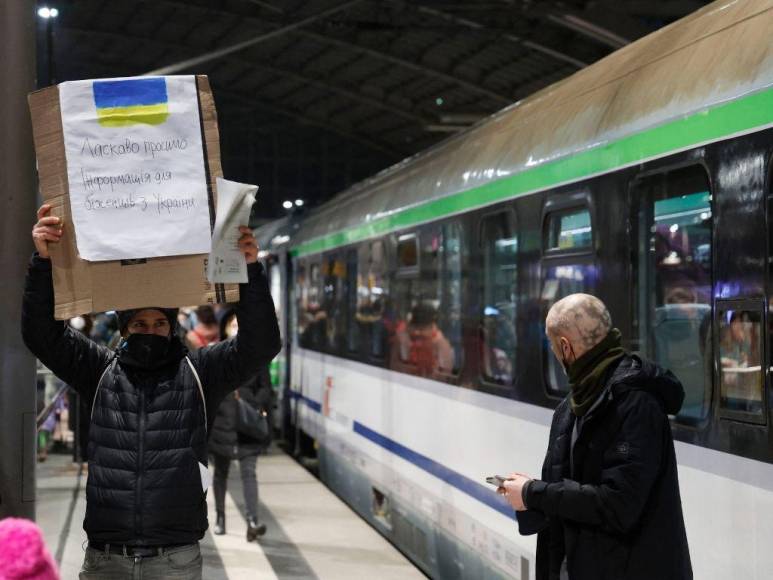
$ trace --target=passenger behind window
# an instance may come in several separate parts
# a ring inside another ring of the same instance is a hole
[[[486,380],[501,385],[511,385],[513,380],[513,359],[515,348],[515,334],[512,322],[496,308],[487,307],[483,324],[483,372]]]
[[[762,413],[763,395],[763,376],[760,357],[760,314],[744,310],[729,310],[721,317],[720,326],[721,397],[722,406],[727,410],[758,414]]]
[[[690,280],[683,280],[680,285],[672,285],[665,290],[665,304],[656,308],[652,331],[654,339],[655,360],[672,370],[685,387],[685,400],[680,413],[681,418],[703,419],[706,415],[710,402],[711,367],[710,346],[711,305],[699,303],[695,287]]]
[[[753,346],[752,325],[747,312],[745,312],[733,311],[730,317],[729,324],[723,326],[721,339],[721,364],[723,368],[742,368],[750,365],[752,361],[758,360],[759,356],[753,352]],[[725,372],[726,376],[730,374]]]
[[[402,321],[398,322],[395,334],[395,346],[392,350],[392,369],[425,377],[449,375],[453,372],[454,364],[454,352],[452,346],[437,325],[437,311],[433,306],[427,303],[420,303],[412,308],[408,322]]]
[[[327,327],[327,313],[318,302],[310,302],[305,312],[301,312],[303,330],[300,335],[299,340],[301,346],[305,348],[318,348],[323,345]]]

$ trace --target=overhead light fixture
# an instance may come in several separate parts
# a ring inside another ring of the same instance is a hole
[[[46,6],[39,8],[37,12],[38,16],[44,19],[55,18],[58,16],[58,9],[54,8],[50,8]]]

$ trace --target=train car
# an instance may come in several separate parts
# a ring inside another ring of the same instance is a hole
[[[466,131],[359,184],[302,217],[257,231],[277,273],[277,292],[286,310],[283,390],[287,433],[298,432],[298,449],[317,450],[321,479],[434,578],[534,578],[535,538],[518,536],[514,514],[484,477],[517,470],[539,476],[553,408],[567,393],[567,382],[544,337],[544,315],[555,301],[573,292],[591,292],[605,301],[629,348],[671,369],[686,386],[685,405],[671,420],[676,442],[681,490],[695,579],[768,579],[773,571],[773,404],[770,394],[773,368],[773,165],[773,3],[769,0],[720,0],[497,114]]]

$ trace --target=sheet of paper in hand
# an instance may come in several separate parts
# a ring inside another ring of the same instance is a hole
[[[132,259],[208,253],[211,249],[209,208],[196,83],[194,76],[169,76],[76,81],[61,83],[59,89],[70,198],[78,252],[82,259],[93,261]]]
[[[216,222],[212,236],[212,250],[209,257],[207,267],[207,279],[213,283],[246,283],[248,279],[246,259],[239,249],[238,241],[242,234],[238,230],[239,226],[248,224],[251,210],[255,200],[255,193],[259,190],[257,186],[230,181],[218,177],[216,182],[217,196]]]

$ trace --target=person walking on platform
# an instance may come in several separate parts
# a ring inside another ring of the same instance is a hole
[[[256,377],[236,390],[222,402],[218,409],[209,442],[209,450],[213,458],[215,470],[213,484],[216,509],[216,523],[214,529],[215,534],[221,535],[226,533],[225,504],[228,476],[232,459],[238,459],[240,468],[248,528],[246,536],[248,541],[253,541],[266,533],[266,525],[258,523],[258,488],[256,470],[258,455],[269,443],[268,432],[266,440],[260,440],[238,431],[239,404],[246,404],[262,413],[269,413],[272,404],[273,394],[267,365],[263,366]],[[235,311],[231,310],[225,312],[221,320],[221,338],[225,340],[236,336],[238,332],[238,323]]]
[[[573,294],[557,302],[547,314],[546,331],[553,352],[568,374],[570,392],[554,412],[541,481],[518,472],[511,474],[499,489],[516,511],[521,535],[538,534],[536,580],[688,580],[693,578],[682,510],[674,446],[668,415],[678,413],[684,398],[684,388],[672,373],[622,349],[620,331],[612,327],[610,314],[601,300],[586,294]]]
[[[88,449],[89,468],[84,526],[89,542],[79,578],[114,580],[141,577],[145,580],[177,578],[201,579],[202,563],[198,542],[208,528],[206,499],[207,461],[206,438],[221,400],[238,386],[251,378],[280,351],[280,342],[276,314],[265,275],[257,259],[257,244],[249,228],[241,227],[239,246],[248,263],[248,284],[241,284],[238,315],[243,331],[228,341],[188,353],[176,333],[177,310],[152,306],[118,313],[122,338],[115,352],[98,344],[54,319],[54,299],[49,243],[57,243],[64,233],[59,218],[49,215],[50,205],[41,206],[32,234],[36,249],[28,271],[22,310],[22,334],[27,347],[62,380],[73,386],[89,404],[91,415]]]

